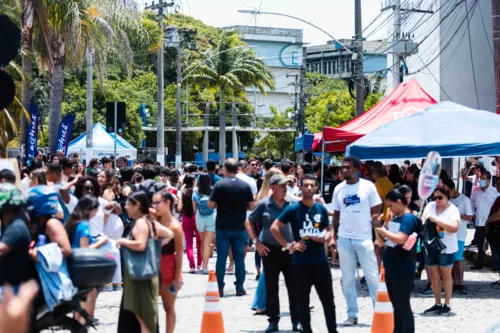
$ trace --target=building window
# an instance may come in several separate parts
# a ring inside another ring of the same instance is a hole
[[[346,62],[346,71],[349,72],[351,71],[351,60],[347,59]]]
[[[336,59],[333,63],[333,74],[337,74],[338,72],[338,62]]]
[[[340,60],[340,72],[341,74],[345,72],[345,60]]]
[[[327,70],[328,64],[328,62],[323,62],[323,72],[321,73],[326,74],[328,73],[328,68]]]

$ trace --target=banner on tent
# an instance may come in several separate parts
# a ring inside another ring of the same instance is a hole
[[[56,150],[60,150],[63,151],[63,155],[66,156],[68,148],[69,141],[75,116],[73,115],[66,115],[62,120],[59,126],[57,139]]]
[[[30,104],[30,122],[28,130],[28,148],[27,163],[29,167],[31,163],[31,158],[36,157],[37,153],[38,126],[39,120],[38,110],[36,104],[32,101]]]

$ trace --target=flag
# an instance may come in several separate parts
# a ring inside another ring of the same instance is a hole
[[[66,115],[62,120],[59,126],[57,139],[56,146],[56,150],[60,150],[63,151],[63,155],[66,156],[70,137],[71,133],[72,127],[75,117],[74,115]]]
[[[30,121],[28,129],[28,151],[27,162],[29,166],[31,163],[30,159],[37,156],[37,151],[38,129],[39,119],[38,110],[36,104],[32,101],[30,104]]]

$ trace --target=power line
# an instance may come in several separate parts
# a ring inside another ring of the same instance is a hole
[[[452,37],[441,50],[427,65],[435,61],[443,52],[449,45],[453,39]],[[464,17],[454,35],[456,36],[456,34],[464,23],[467,18],[465,17]],[[418,73],[424,69],[425,67],[425,66],[415,72],[409,73],[409,75],[413,75]],[[478,0],[475,0],[475,1],[471,9],[474,11],[478,2]]]
[[[467,1],[465,1],[467,20],[467,25],[469,48],[470,52],[471,64],[473,74],[473,78],[475,91],[478,107],[479,110],[480,108],[480,104],[478,94],[476,79],[474,63],[472,49],[471,40],[470,29],[470,25],[469,12],[467,4]]]
[[[431,71],[429,70],[428,65],[424,64],[424,65],[432,76],[441,89],[450,101],[452,101],[451,97],[449,96],[441,85],[440,83]],[[424,62],[418,53],[417,54],[418,58],[424,63]]]

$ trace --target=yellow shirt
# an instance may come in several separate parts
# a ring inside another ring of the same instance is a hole
[[[384,177],[379,179],[375,182],[375,186],[380,197],[383,203],[383,208],[382,213],[383,215],[381,219],[385,221],[386,217],[386,213],[388,208],[385,202],[385,198],[388,193],[392,190],[394,186],[390,180],[386,177]]]

